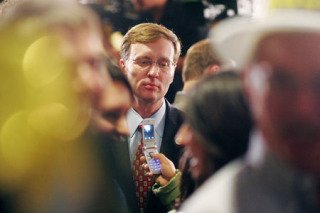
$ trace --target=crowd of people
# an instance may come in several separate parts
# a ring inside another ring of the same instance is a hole
[[[311,9],[307,0],[305,9],[299,1],[298,8],[275,9],[258,18],[236,16],[237,10],[231,0],[210,23],[202,13],[207,1],[196,1],[188,4],[178,0],[130,1],[137,16],[120,18],[123,11],[109,14],[107,9],[96,4],[84,4],[74,0],[7,0],[0,4],[0,212],[116,212],[126,213],[205,212],[242,213],[260,212],[285,213],[320,212],[320,63],[317,57],[320,50],[320,15],[317,9]],[[111,45],[106,30],[106,20],[123,33],[118,51]],[[174,91],[172,96],[167,96],[178,74],[181,78],[179,92]],[[147,138],[143,124],[151,121]],[[157,162],[160,172],[155,172],[152,162]]]

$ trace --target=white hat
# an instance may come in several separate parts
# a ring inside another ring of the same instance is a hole
[[[279,10],[271,12],[263,17],[258,18],[238,17],[231,18],[220,22],[212,29],[211,34],[213,44],[219,54],[224,58],[231,59],[235,61],[239,69],[243,68],[249,61],[252,57],[256,48],[256,46],[260,39],[267,34],[271,34],[277,32],[320,32],[320,11],[295,10]]]

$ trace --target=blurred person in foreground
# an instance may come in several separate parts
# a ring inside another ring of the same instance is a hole
[[[186,115],[186,121],[181,127],[176,136],[176,142],[184,146],[184,152],[179,165],[181,172],[176,173],[169,181],[164,181],[159,178],[157,182],[153,187],[154,193],[167,205],[169,209],[178,207],[190,194],[215,172],[231,161],[243,155],[246,151],[252,124],[250,112],[245,98],[244,97],[242,85],[239,75],[232,71],[225,71],[209,75],[204,79],[199,81],[190,95],[186,100],[186,105],[185,109]],[[163,173],[174,174],[171,170],[175,171],[174,167],[168,159],[160,155],[154,155],[161,160],[162,165],[168,165],[164,168]],[[185,177],[190,173],[191,179]],[[188,163],[188,166],[183,165]]]
[[[0,53],[1,80],[0,141],[0,176],[1,212],[127,212],[121,202],[113,196],[118,193],[118,189],[113,185],[110,176],[103,170],[103,163],[97,154],[95,143],[91,143],[92,138],[84,134],[88,127],[94,111],[97,107],[104,90],[111,85],[111,80],[106,71],[102,61],[103,49],[101,42],[101,34],[98,20],[91,11],[78,5],[76,1],[41,1],[34,0],[17,2],[7,7],[1,18],[0,35],[1,48]]]
[[[129,150],[127,138],[129,133],[126,117],[128,111],[131,107],[133,100],[133,92],[130,84],[125,76],[117,65],[110,58],[106,58],[105,63],[108,73],[112,81],[110,86],[106,87],[102,94],[98,104],[98,107],[94,110],[90,135],[96,141],[99,148],[99,152],[104,163],[104,168],[112,179],[112,183],[120,189],[118,199],[122,200],[122,205],[130,212],[138,212],[138,207],[135,192],[131,169],[131,165],[129,155]]]
[[[109,83],[113,86],[107,87],[103,90],[96,108],[93,114],[93,120],[92,124],[95,130],[105,133],[115,133],[111,136],[116,138],[114,139],[121,139],[121,137],[127,137],[129,133],[126,120],[126,112],[130,109],[133,99],[133,92],[130,84],[126,77],[113,59],[105,56],[104,63],[107,72],[110,77],[111,81]]]
[[[248,20],[244,18],[230,20],[217,25],[214,31],[214,43],[221,54],[235,59],[242,68],[243,81],[256,124],[256,130],[251,136],[250,147],[245,159],[234,162],[223,169],[211,178],[183,205],[182,212],[254,212],[269,213],[316,212],[320,210],[320,192],[319,188],[320,168],[320,62],[318,57],[320,53],[320,18],[319,11],[295,10],[277,10],[263,18],[255,20]]]
[[[139,131],[139,126],[144,119],[151,118],[155,120],[155,135],[157,150],[165,155],[177,165],[180,154],[180,150],[179,146],[175,144],[174,139],[176,133],[182,123],[182,116],[181,112],[170,104],[164,97],[168,90],[169,86],[172,82],[174,77],[174,70],[180,54],[180,42],[177,37],[173,32],[161,25],[150,23],[144,23],[135,26],[128,31],[124,38],[121,49],[121,58],[120,63],[122,70],[127,77],[133,90],[134,98],[132,106],[129,111],[127,117],[127,121],[130,133],[129,146],[131,165],[134,166],[139,163],[139,149],[142,145],[141,135]],[[138,175],[138,171],[134,171],[134,175],[140,210],[144,212],[167,212],[166,208],[161,203],[152,193],[150,189],[156,177],[149,177],[144,174]],[[144,184],[145,191],[140,190],[139,184]],[[143,171],[149,171],[144,169]]]

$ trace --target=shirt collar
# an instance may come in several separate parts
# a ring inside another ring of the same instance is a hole
[[[155,120],[155,130],[158,135],[162,138],[163,134],[164,127],[165,121],[165,117],[166,107],[165,100],[162,105],[157,112],[153,114],[150,118],[156,119]]]
[[[130,108],[127,114],[128,127],[129,129],[130,134],[130,138],[132,138],[137,129],[137,128],[142,121],[144,119],[132,108]]]
[[[162,137],[163,132],[164,128],[166,107],[165,101],[164,101],[160,108],[151,116],[149,117],[155,119],[155,130],[157,134],[161,137]],[[132,138],[135,133],[137,129],[137,128],[142,121],[144,119],[132,108],[130,108],[127,114],[127,118],[130,135],[130,138]]]

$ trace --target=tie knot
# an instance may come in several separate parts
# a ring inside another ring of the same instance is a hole
[[[138,150],[142,150],[142,143],[139,143],[138,148]]]

